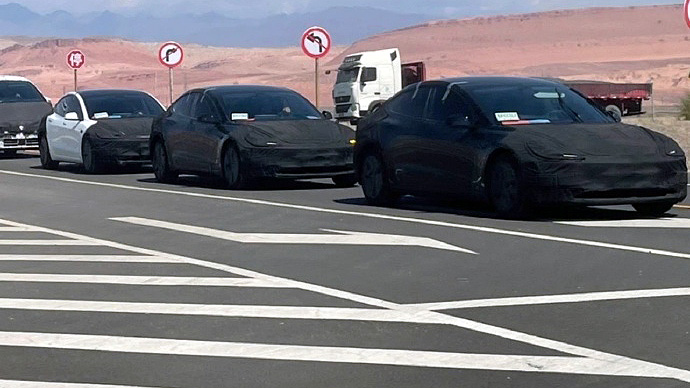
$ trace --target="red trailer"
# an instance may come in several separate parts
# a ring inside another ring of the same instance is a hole
[[[644,113],[642,110],[642,101],[651,99],[653,88],[653,83],[613,83],[587,80],[583,81],[572,81],[560,80],[566,85],[578,91],[598,104],[607,111],[612,112],[620,117],[628,115],[636,115]]]

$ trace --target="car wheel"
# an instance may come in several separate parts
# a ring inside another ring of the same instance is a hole
[[[674,202],[658,202],[654,203],[647,203],[633,204],[634,209],[639,213],[646,216],[661,216],[671,210],[675,204]]]
[[[342,175],[336,176],[332,178],[333,181],[336,186],[341,188],[352,187],[356,185],[358,181],[356,175],[354,174],[350,174],[346,175]]]
[[[391,189],[390,184],[386,176],[385,167],[380,157],[374,154],[369,154],[364,159],[362,165],[360,181],[361,186],[366,199],[369,204],[378,206],[394,204],[401,196]]]
[[[242,170],[240,155],[236,147],[231,144],[226,150],[223,156],[223,164],[222,166],[223,176],[226,186],[230,189],[241,189],[245,187],[247,180]]]
[[[93,148],[93,144],[89,138],[85,138],[82,143],[82,158],[84,170],[89,174],[93,174],[101,172],[103,166],[101,162],[95,152]]]
[[[157,141],[154,145],[152,160],[152,165],[156,179],[162,183],[173,183],[178,178],[178,174],[172,171],[168,162],[167,152],[164,143],[161,141]]]
[[[48,142],[46,137],[42,136],[39,141],[39,145],[40,161],[43,168],[48,169],[56,169],[60,163],[53,160],[50,154]]]
[[[493,164],[489,173],[489,198],[495,210],[500,217],[512,219],[524,218],[528,216],[530,212],[530,205],[524,194],[523,184],[520,180],[517,164],[512,158],[503,156],[498,158]]]

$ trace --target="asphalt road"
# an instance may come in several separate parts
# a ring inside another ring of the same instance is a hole
[[[674,208],[664,220],[640,220],[630,207],[577,210],[551,209],[535,221],[495,220],[490,210],[478,204],[407,198],[396,209],[365,206],[359,188],[337,189],[327,181],[276,184],[249,191],[227,191],[214,180],[184,176],[177,185],[157,184],[149,170],[121,170],[102,175],[87,175],[67,164],[56,171],[43,170],[34,156],[0,160],[0,387],[286,387],[690,387],[690,209]]]

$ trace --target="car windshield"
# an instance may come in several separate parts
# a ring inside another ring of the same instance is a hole
[[[357,81],[361,67],[356,67],[351,69],[343,70],[338,71],[336,83],[338,84],[343,83],[354,83]]]
[[[321,116],[317,109],[302,96],[294,92],[286,91],[251,91],[237,92],[229,91],[220,93],[219,100],[222,101],[223,107],[228,116],[232,120],[244,119],[265,120],[291,120],[320,119]]]
[[[106,94],[94,96],[85,96],[84,99],[88,115],[92,119],[114,119],[140,117],[150,117],[157,116],[163,113],[163,109],[157,101],[147,94],[143,93],[129,93],[125,94]]]
[[[44,98],[38,90],[31,83],[23,81],[0,81],[0,103],[29,102],[45,102]]]
[[[505,125],[524,124],[544,124],[591,123],[610,123],[614,120],[577,93],[564,86],[536,85],[468,85],[462,88],[472,96],[484,113],[494,120]]]

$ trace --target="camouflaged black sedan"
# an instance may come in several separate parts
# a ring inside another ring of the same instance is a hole
[[[390,204],[405,194],[422,195],[440,195],[490,201],[500,216],[509,218],[524,217],[537,207],[555,204],[606,205],[631,204],[639,212],[648,215],[662,215],[686,197],[688,179],[685,154],[676,141],[664,135],[642,127],[622,124],[575,91],[559,83],[541,79],[502,77],[470,77],[425,82],[407,87],[358,124],[355,164],[365,197],[372,204]]]

